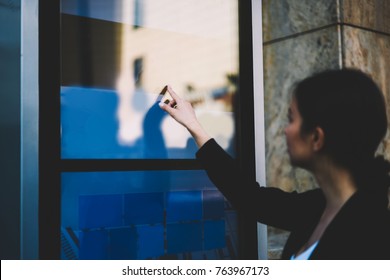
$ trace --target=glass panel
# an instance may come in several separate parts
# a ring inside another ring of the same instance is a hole
[[[195,145],[188,132],[172,120],[155,104],[158,94],[165,85],[170,84],[183,97],[193,104],[200,120],[211,135],[233,156],[234,129],[233,102],[236,93],[238,72],[238,0],[157,0],[61,0],[62,16],[62,67],[61,112],[62,158],[194,158]]]
[[[237,259],[237,228],[236,213],[222,195],[212,184],[204,171],[131,171],[127,172],[98,172],[62,173],[61,234],[62,259]]]

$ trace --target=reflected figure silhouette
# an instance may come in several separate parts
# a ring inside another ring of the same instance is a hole
[[[168,157],[168,154],[163,135],[161,127],[163,119],[166,115],[166,113],[160,109],[156,101],[151,107],[146,114],[143,122],[144,140],[144,158],[155,158],[164,159]]]

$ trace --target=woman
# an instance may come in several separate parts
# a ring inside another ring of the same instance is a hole
[[[237,173],[239,169],[234,161],[207,133],[198,122],[193,109],[189,103],[182,99],[169,87],[173,100],[168,104],[160,104],[161,108],[167,112],[177,121],[187,128],[195,140],[199,148],[196,156],[202,163],[210,178],[230,202],[238,209],[252,215],[260,222],[287,230],[291,232],[282,254],[282,259],[390,259],[390,216],[388,208],[388,193],[390,164],[381,157],[376,157],[375,153],[387,130],[387,118],[384,98],[376,84],[365,74],[357,70],[344,69],[327,71],[311,76],[296,85],[292,95],[288,114],[289,122],[285,130],[288,152],[292,165],[306,169],[312,173],[320,188],[301,193],[293,192],[289,193],[276,188],[260,188],[258,184]]]

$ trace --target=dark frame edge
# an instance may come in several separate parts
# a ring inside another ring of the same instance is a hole
[[[60,193],[60,174],[59,170],[60,154],[60,148],[58,139],[60,139],[60,115],[59,100],[60,96],[59,92],[60,88],[60,0],[40,0],[38,13],[39,17],[39,106],[39,217],[39,259],[60,259]]]
[[[237,137],[237,149],[239,157],[238,159],[241,172],[253,181],[256,181],[255,162],[255,142],[254,119],[254,91],[253,68],[253,52],[252,19],[252,0],[238,0],[239,6],[239,70],[240,74],[239,81],[239,93],[237,101],[238,105],[236,109],[238,114],[236,119]],[[239,233],[239,259],[258,259],[257,244],[257,223],[255,219],[238,211]]]

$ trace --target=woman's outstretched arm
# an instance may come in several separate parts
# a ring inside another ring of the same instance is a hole
[[[293,225],[296,224],[296,219],[300,219],[302,215],[296,213],[294,205],[303,205],[307,200],[296,193],[292,194],[288,193],[276,188],[260,188],[257,182],[252,180],[242,173],[236,161],[227,153],[210,137],[197,120],[195,113],[190,103],[182,99],[169,87],[167,87],[173,99],[169,104],[160,103],[160,107],[167,112],[178,122],[188,129],[199,147],[196,157],[202,164],[210,179],[231,203],[236,208],[252,216],[260,222],[279,227],[284,229],[291,230]]]

